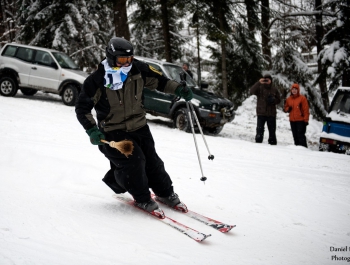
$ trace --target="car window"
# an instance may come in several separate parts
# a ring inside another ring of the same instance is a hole
[[[14,56],[16,52],[17,48],[16,46],[8,45],[5,50],[3,54],[5,56],[7,56],[14,57]]]
[[[52,53],[55,58],[59,64],[62,68],[71,69],[79,69],[78,67],[70,57],[64,53],[58,52],[54,52]]]
[[[31,61],[34,50],[29,48],[22,47],[18,47],[16,55],[16,58],[29,62]]]
[[[52,64],[52,62],[54,62],[52,57],[48,52],[37,50],[35,57],[34,62],[40,65],[51,66]]]
[[[345,102],[344,103],[344,112],[350,114],[350,96],[348,93],[348,97],[347,97]]]
[[[334,102],[333,106],[331,110],[342,112],[350,114],[350,93],[345,93],[341,92],[337,94],[337,97],[333,100]]]
[[[180,82],[180,73],[185,73],[185,80],[188,86],[193,87],[197,86],[196,85],[195,81],[184,71],[183,70],[180,66],[170,65],[164,65],[165,70],[169,73],[171,79],[176,80],[174,81]]]

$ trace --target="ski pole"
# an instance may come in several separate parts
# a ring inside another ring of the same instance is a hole
[[[195,111],[193,106],[191,102],[189,102],[189,105],[192,111],[194,117],[198,126],[200,132],[202,136],[203,140],[205,144],[209,154],[208,158],[209,160],[213,160],[214,159],[214,155],[211,154],[208,146],[206,141],[198,119]]]
[[[204,181],[208,179],[204,176],[202,166],[197,143],[194,129],[192,117],[191,112],[192,112],[200,131],[206,146],[209,153],[208,159],[211,160],[215,159],[214,158],[214,156],[210,154],[210,152],[202,131],[200,124],[193,106],[191,102],[186,101],[186,105],[187,109],[192,132],[195,144],[197,155],[201,171],[202,175],[201,179],[199,180]],[[189,89],[185,86],[187,85],[184,77],[184,73],[182,72],[183,73],[179,73],[180,77],[180,82],[184,89]]]
[[[202,181],[204,181],[208,179],[204,176],[202,166],[200,157],[197,144],[196,138],[194,130],[194,126],[193,125],[191,113],[189,105],[189,102],[186,101],[187,111],[188,109],[188,114],[190,122],[192,132],[195,144],[197,155],[200,167],[201,173],[202,173],[202,177],[199,179]]]

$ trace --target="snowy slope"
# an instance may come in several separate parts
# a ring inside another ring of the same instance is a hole
[[[272,265],[290,264],[336,264],[340,263],[331,260],[332,256],[350,257],[350,252],[331,252],[331,247],[349,247],[350,235],[350,156],[318,152],[316,146],[321,129],[321,123],[311,120],[308,129],[309,149],[294,146],[286,114],[278,112],[277,146],[254,143],[255,122],[254,97],[249,98],[239,110],[233,123],[227,125],[219,136],[206,136],[210,150],[215,156],[214,161],[209,161],[201,136],[197,135],[204,173],[208,180],[204,183],[199,180],[201,176],[192,135],[170,128],[168,121],[150,116],[149,124],[156,142],[156,148],[174,182],[175,190],[190,209],[237,226],[229,234],[222,234],[196,221],[166,209],[166,214],[202,232],[213,234],[204,243],[198,243],[141,212],[122,204],[112,197],[113,193],[101,180],[110,165],[96,147],[90,144],[87,136],[75,117],[74,108],[64,106],[58,97],[39,93],[32,98],[19,94],[14,98],[0,97],[0,265],[94,265],[139,264],[148,265],[171,264],[267,264]]]

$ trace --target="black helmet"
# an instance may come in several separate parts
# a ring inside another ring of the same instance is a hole
[[[125,39],[123,38],[117,37],[113,37],[109,42],[107,47],[106,48],[106,55],[107,61],[110,67],[116,67],[116,58],[119,56],[133,56],[133,47],[131,43]]]

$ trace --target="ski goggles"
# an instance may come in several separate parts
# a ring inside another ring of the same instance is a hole
[[[129,65],[133,62],[134,56],[117,56],[116,58],[116,62],[117,66],[118,64],[123,66],[124,65],[129,64]]]

